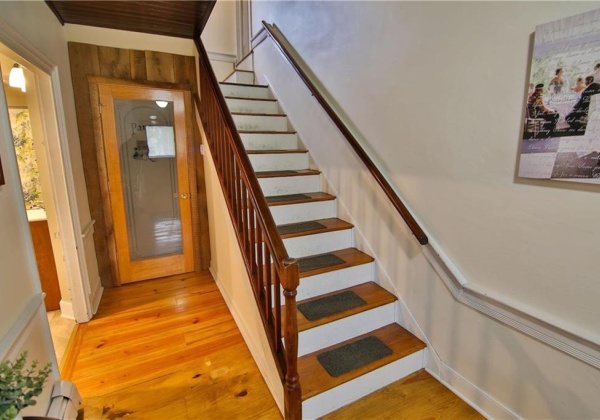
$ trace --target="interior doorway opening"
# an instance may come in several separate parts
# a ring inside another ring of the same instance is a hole
[[[18,174],[5,168],[5,177],[19,178],[21,182],[24,206],[31,234],[42,291],[46,296],[45,303],[49,313],[48,318],[59,361],[76,322],[90,320],[76,316],[75,307],[84,308],[84,313],[87,313],[88,302],[74,302],[72,291],[74,282],[81,281],[81,277],[69,275],[74,271],[69,267],[69,261],[78,260],[78,256],[69,251],[77,246],[70,246],[69,237],[63,234],[65,221],[61,196],[65,196],[66,189],[56,185],[55,181],[57,173],[61,173],[63,168],[56,168],[52,161],[62,150],[49,147],[48,140],[57,140],[56,131],[57,115],[55,111],[51,76],[40,69],[5,45],[0,43],[0,66],[2,70],[3,91],[7,101],[0,106],[5,107],[10,119],[14,150],[19,168]],[[15,67],[23,69],[25,85],[18,87],[11,86],[10,71]],[[72,225],[72,220],[68,219],[68,223]]]

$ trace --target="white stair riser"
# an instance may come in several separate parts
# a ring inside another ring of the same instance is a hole
[[[296,297],[298,301],[306,299],[339,290],[355,286],[375,279],[375,264],[373,262],[354,266],[319,274],[312,276],[301,278]]]
[[[299,341],[298,356],[300,357],[326,347],[330,346],[383,327],[395,322],[395,303],[390,303],[385,305],[332,322],[305,331],[299,332]]]
[[[273,101],[267,101],[251,100],[239,99],[225,98],[230,111],[233,112],[254,113],[259,114],[274,114],[281,113],[277,102]]]
[[[305,203],[287,205],[271,206],[270,209],[274,220],[277,225],[291,223],[336,217],[337,211],[336,200],[329,200],[325,201],[321,201]]]
[[[353,234],[352,229],[346,229],[344,230],[321,233],[285,239],[283,241],[289,257],[298,258],[325,253],[341,249],[349,248],[353,246]]]
[[[263,171],[294,170],[301,170],[309,168],[309,160],[308,153],[277,153],[275,154],[249,154],[249,159],[254,170],[258,172]]]
[[[268,87],[258,86],[232,85],[226,84],[220,84],[221,90],[224,96],[228,96],[250,98],[255,98],[274,99]]]
[[[259,179],[259,183],[265,196],[282,195],[301,193],[317,192],[321,190],[321,183],[320,174],[315,175],[295,176],[284,177],[262,178]]]
[[[275,133],[271,134],[257,133],[241,133],[240,135],[245,148],[248,150],[293,150],[298,148],[298,137],[296,133]]]
[[[250,72],[242,71],[236,71],[225,81],[228,82],[233,83],[254,84],[254,73]]]
[[[419,351],[352,380],[306,400],[302,404],[302,417],[305,419],[315,419],[342,407],[415,372],[423,367],[424,354],[424,350]]]
[[[238,130],[251,131],[288,131],[288,122],[287,117],[281,116],[268,116],[246,115],[233,115],[234,121]]]
[[[374,263],[368,263],[336,270],[307,277],[301,278],[296,297],[297,301],[303,300],[339,290],[348,288],[371,281],[375,280],[375,267]],[[285,301],[282,290],[281,292],[281,302]]]

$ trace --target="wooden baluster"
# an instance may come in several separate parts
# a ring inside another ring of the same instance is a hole
[[[266,292],[264,288],[264,265],[263,246],[264,246],[262,229],[260,223],[257,223],[256,232],[256,237],[257,241],[256,244],[257,276],[257,281],[259,288],[259,295],[260,299],[259,306],[259,311],[263,312],[267,317],[266,318],[268,321],[268,311],[264,312],[264,303],[266,300]]]
[[[271,255],[270,250],[265,240],[264,270],[264,282],[266,293],[265,308],[265,312],[268,316],[269,323],[273,323],[272,298],[272,290]]]
[[[281,283],[279,274],[276,269],[276,261],[271,266],[271,276],[274,282],[273,291],[273,298],[275,302],[274,307],[274,330],[273,332],[276,339],[277,351],[281,350],[282,331],[281,316]]]
[[[256,240],[256,223],[255,212],[254,207],[252,202],[249,202],[249,219],[249,250],[248,257],[249,257],[251,277],[253,278],[255,285],[255,290],[257,291],[256,277],[255,254],[256,246],[255,248]]]
[[[243,247],[245,248],[248,241],[249,232],[248,201],[248,195],[246,185],[245,183],[242,183],[243,188],[242,189],[243,196],[242,205],[243,210],[242,233],[242,239]],[[247,250],[245,250],[247,254]]]
[[[284,390],[285,390],[284,413],[286,420],[301,420],[301,391],[297,369],[298,353],[298,334],[296,297],[299,280],[298,261],[293,258],[288,258],[283,261],[284,271],[284,283],[283,281],[285,304],[285,326],[284,330],[285,350],[285,356],[287,368],[285,377]]]

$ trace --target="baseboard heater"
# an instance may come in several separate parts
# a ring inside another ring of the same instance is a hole
[[[46,415],[48,418],[62,420],[77,420],[78,410],[82,400],[75,384],[70,381],[60,380],[55,382],[52,393],[50,406]]]

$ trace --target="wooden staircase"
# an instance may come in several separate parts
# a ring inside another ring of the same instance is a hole
[[[236,82],[221,83],[221,88],[253,168],[289,255],[298,259],[301,282],[297,290],[299,343],[298,350],[298,368],[302,393],[302,418],[318,418],[419,370],[424,366],[425,344],[396,323],[398,307],[396,297],[378,285],[374,259],[356,248],[353,225],[338,218],[336,197],[323,191],[325,183],[269,87],[253,84],[255,77],[251,71],[234,72],[228,79]],[[338,302],[348,295],[360,304],[334,310],[329,308],[326,302]],[[385,352],[375,357],[369,347],[361,347],[374,341]],[[333,375],[331,364],[327,369],[324,360],[332,359],[343,366]],[[319,307],[319,316],[308,316],[302,308]]]

